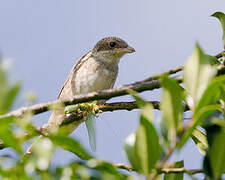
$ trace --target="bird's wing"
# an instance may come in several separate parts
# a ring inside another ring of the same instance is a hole
[[[67,78],[64,84],[61,89],[57,98],[59,99],[61,98],[65,98],[65,95],[62,94],[66,94],[62,92],[66,89],[64,88],[68,86],[70,86],[70,82],[72,77],[73,77],[73,75],[80,67],[91,55],[91,52],[88,52],[88,53],[81,57],[74,65]],[[68,90],[71,91],[66,97],[73,96],[69,94],[72,93],[71,89],[68,87]]]

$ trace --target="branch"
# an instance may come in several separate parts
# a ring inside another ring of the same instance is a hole
[[[189,169],[191,170],[186,169],[183,167],[181,168],[167,168],[157,169],[157,172],[160,174],[165,173],[163,174],[176,173],[186,173],[190,175],[196,174],[199,173],[203,173],[203,169]],[[121,163],[116,164],[115,162],[113,165],[114,166],[117,168],[123,169],[129,171],[133,171],[134,169],[133,170],[132,166]]]
[[[136,101],[131,101],[133,102],[123,102],[107,103],[103,105],[99,105],[99,111],[106,112],[111,112],[117,110],[126,110],[130,111],[135,109],[139,109],[138,105],[137,105]],[[66,118],[62,120],[62,124],[59,126],[69,124],[75,121],[78,121],[82,119],[84,115],[82,111],[77,111],[79,112],[72,113],[65,117]],[[153,105],[154,109],[158,109],[159,111],[160,106],[160,102],[158,101],[146,101],[149,103]]]
[[[130,102],[121,102],[107,103],[103,105],[99,105],[99,110],[103,112],[111,112],[117,110],[126,110],[130,111],[135,109],[139,109],[137,105],[136,101],[132,101]],[[62,126],[71,123],[75,121],[79,121],[79,120],[83,119],[83,112],[79,111],[79,112],[72,113],[68,116],[64,117],[66,118],[62,120],[62,124],[59,125]],[[158,101],[148,101],[148,103],[151,103],[155,109],[159,109],[160,105],[160,102]],[[26,134],[25,139],[27,140],[33,137],[33,133],[30,133],[30,132]],[[7,147],[4,143],[4,142],[0,140],[0,150],[5,148]],[[38,133],[36,134],[42,134],[43,127],[39,127],[41,128],[35,128],[36,130],[35,134],[37,131]]]
[[[24,115],[26,113],[38,114],[47,111],[53,107],[59,107],[63,105],[66,105],[64,106],[75,104],[87,102],[97,100],[107,100],[116,97],[128,94],[128,90],[133,90],[138,92],[142,92],[147,90],[151,90],[155,89],[160,88],[160,84],[159,80],[154,80],[150,82],[146,82],[135,84],[133,84],[128,86],[124,86],[119,88],[106,90],[84,94],[78,95],[72,96],[74,97],[67,98],[64,100],[58,100],[50,102],[38,104],[32,106],[19,109],[3,116],[1,117],[20,117]]]
[[[69,105],[87,102],[97,100],[108,100],[114,97],[117,97],[129,94],[128,90],[133,90],[137,92],[141,92],[151,90],[157,89],[161,87],[159,78],[160,76],[159,74],[158,76],[154,76],[149,78],[142,81],[139,81],[132,84],[123,86],[118,88],[99,91],[86,94],[76,95],[69,98],[67,98],[63,100],[58,100],[45,103],[38,104],[27,107],[24,107],[17,110],[11,112],[5,115],[0,116],[0,118],[3,117],[22,117],[24,114],[29,113],[33,114],[33,115],[48,111],[49,110],[54,108],[52,107],[58,107],[64,105],[66,106]],[[172,74],[181,70],[180,68],[176,68],[176,69],[168,71],[168,72],[161,74]],[[176,79],[178,83],[182,83],[182,78],[173,78]]]
[[[109,111],[122,110],[126,110],[130,111],[134,109],[139,109],[137,104],[136,101],[133,101],[129,102],[121,102],[107,103],[103,105],[99,105],[99,110],[103,111],[104,112]],[[158,101],[146,101],[149,103],[153,105],[154,109],[158,109],[159,111],[160,106],[160,102]]]
[[[133,101],[129,102],[122,102],[106,103],[102,105],[99,105],[99,112],[111,112],[117,110],[126,110],[130,111],[135,109],[139,109],[139,108],[136,101]],[[61,124],[59,125],[61,126],[72,123],[72,122],[82,120],[84,115],[82,111],[78,111],[70,114],[63,119]],[[158,101],[146,101],[154,106],[153,107],[153,108],[159,110],[160,108],[160,102]],[[6,148],[5,144],[0,139],[0,150]],[[41,133],[42,135],[42,128],[44,127],[36,128],[34,126],[34,129],[36,129],[37,134]],[[27,140],[33,137],[33,134],[31,133],[27,133],[26,136],[26,140]],[[188,111],[189,109],[187,105],[186,104],[184,111]]]
[[[186,169],[183,167],[181,168],[165,168],[158,170],[162,173],[166,173],[164,174],[173,173],[186,173],[190,175],[196,174],[198,173],[202,173],[204,172],[203,169],[189,169],[191,170]]]

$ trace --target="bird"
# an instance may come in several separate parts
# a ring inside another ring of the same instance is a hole
[[[61,100],[77,95],[84,94],[96,91],[104,90],[113,88],[118,75],[118,65],[121,58],[126,54],[135,52],[135,49],[127,44],[125,41],[120,38],[116,37],[105,37],[97,42],[93,49],[83,56],[75,63],[59,93],[58,99]],[[63,120],[64,120],[66,116],[64,108],[53,110],[53,111],[46,126],[48,130],[49,129],[55,129],[51,127],[59,127]],[[64,127],[69,134],[75,130],[84,120],[82,120],[72,122]],[[106,101],[99,101],[98,104],[104,103]]]

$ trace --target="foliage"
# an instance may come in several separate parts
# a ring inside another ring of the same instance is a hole
[[[184,68],[183,85],[179,84],[176,78],[172,78],[165,75],[158,76],[162,89],[162,95],[160,107],[162,114],[160,127],[156,128],[153,115],[154,111],[153,105],[144,100],[134,92],[130,91],[138,106],[141,110],[138,129],[127,137],[124,145],[124,149],[131,166],[127,165],[118,165],[102,160],[96,159],[93,155],[86,151],[78,141],[65,135],[60,131],[55,134],[47,135],[35,127],[31,122],[32,114],[27,113],[21,118],[0,116],[0,149],[9,148],[16,152],[17,157],[5,156],[0,157],[0,178],[15,179],[105,179],[134,179],[132,173],[119,170],[122,169],[131,170],[136,172],[136,176],[144,176],[148,179],[183,179],[183,174],[186,173],[191,177],[199,171],[185,169],[185,163],[183,160],[176,162],[167,162],[173,152],[182,150],[186,142],[190,139],[194,141],[200,153],[204,154],[204,158],[202,170],[206,178],[211,179],[221,179],[222,175],[225,171],[225,150],[224,146],[225,132],[225,76],[222,72],[218,73],[218,69],[225,68],[223,60],[206,55],[197,43],[193,52],[189,58]],[[5,114],[10,110],[20,89],[19,83],[12,84],[11,86],[7,78],[7,74],[4,69],[0,66],[0,114]],[[52,156],[57,146],[72,153],[80,159],[62,167],[51,168],[51,164]],[[23,143],[32,138],[41,136],[34,145],[32,153],[24,155]],[[212,15],[220,19],[224,31],[225,17],[223,13],[217,12]],[[191,111],[191,117],[187,124],[184,120],[183,113],[188,110]],[[87,123],[90,134],[94,134],[93,125]],[[67,107],[66,112],[74,109],[74,107]],[[10,166],[5,166],[11,161]],[[91,140],[95,143],[95,137]]]

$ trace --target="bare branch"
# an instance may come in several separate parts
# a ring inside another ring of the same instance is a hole
[[[131,101],[133,102],[121,102],[107,103],[103,105],[99,105],[99,110],[100,110],[104,112],[109,111],[122,110],[126,110],[130,111],[134,109],[138,109],[138,107],[136,101]],[[159,101],[146,101],[149,103],[153,105],[154,109],[159,109],[160,103]]]
[[[190,175],[196,174],[199,173],[203,173],[203,169],[186,169],[183,167],[181,168],[167,168],[157,169],[157,172],[160,174],[165,173],[163,174],[176,173],[186,173]],[[117,168],[124,169],[128,171],[133,171],[134,169],[133,170],[132,166],[121,163],[116,164],[115,162],[113,165],[114,166]]]
[[[199,173],[203,173],[203,169],[190,169],[190,170],[183,168],[164,168],[160,170],[162,174],[163,173],[167,174],[170,173],[186,173],[191,175]]]

